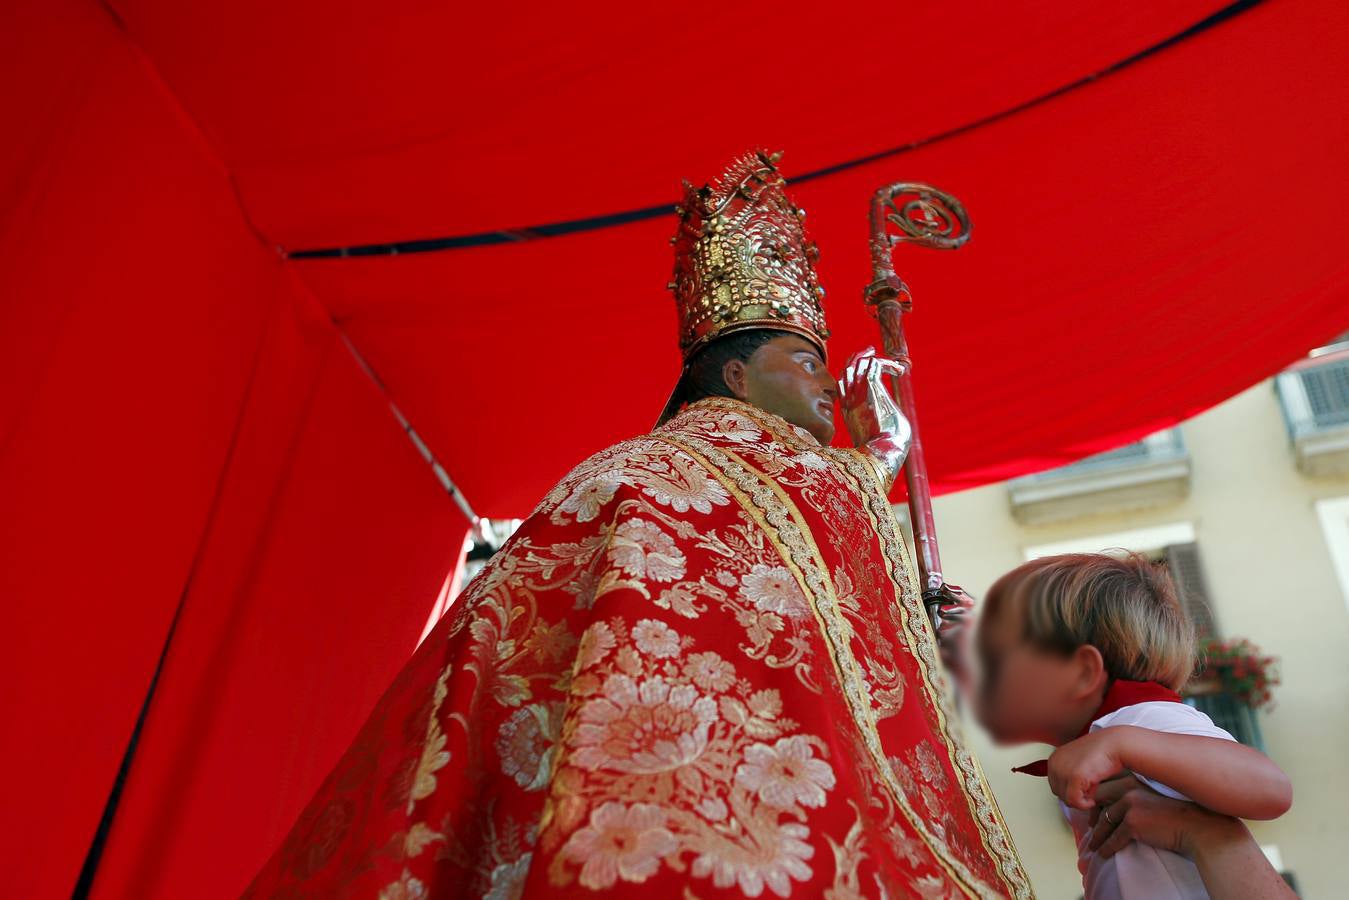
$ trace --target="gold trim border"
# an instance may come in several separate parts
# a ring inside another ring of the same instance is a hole
[[[783,556],[795,559],[806,577],[827,644],[832,646],[835,667],[849,704],[878,774],[907,820],[928,847],[937,862],[965,894],[972,896],[992,896],[987,885],[950,854],[943,841],[935,840],[910,805],[885,756],[874,717],[874,708],[850,647],[850,629],[837,613],[831,584],[817,547],[812,550],[801,514],[775,481],[732,453],[686,433],[675,439],[670,434],[678,431],[678,423],[673,423],[652,436],[682,448],[716,475],[732,478],[763,514],[745,506],[770,536],[779,535],[774,542]],[[733,401],[703,401],[700,405],[744,413],[784,444],[798,450],[818,449],[759,417],[760,410],[746,408]],[[975,818],[985,845],[989,848],[982,819]],[[926,683],[931,675],[919,662]],[[939,714],[939,726],[946,726]],[[952,764],[959,777],[961,771]]]
[[[823,447],[812,441],[803,440],[785,420],[745,403],[723,398],[708,398],[695,405],[744,414],[786,446],[799,452],[820,452],[840,466],[858,492],[881,543],[881,548],[891,565],[889,575],[902,608],[908,647],[923,676],[923,686],[932,702],[954,772],[962,782],[962,787],[985,848],[998,862],[998,873],[1018,900],[1034,896],[1010,832],[975,756],[967,749],[946,682],[936,656],[932,625],[914,587],[917,579],[887,496],[856,450]],[[926,829],[915,823],[927,843]],[[867,718],[868,730],[874,731],[876,725]],[[974,884],[984,887],[980,880],[969,874]],[[900,805],[911,818],[906,801]],[[871,712],[869,701],[865,708]]]
[[[950,690],[935,654],[936,641],[930,620],[916,589],[905,590],[895,574],[901,571],[907,585],[916,585],[917,581],[906,546],[901,538],[888,498],[872,481],[852,467],[858,464],[854,451],[830,449],[826,453],[848,469],[864,498],[864,503],[881,539],[883,551],[891,563],[890,577],[905,614],[903,618],[906,634],[917,648],[915,655],[924,676],[924,685],[933,702],[953,769],[962,781],[962,788],[986,848],[999,864],[999,873],[1017,898],[1032,896],[1030,885],[1009,830],[976,757],[966,748],[962,728],[953,706]],[[915,621],[921,629],[921,634],[915,633]]]

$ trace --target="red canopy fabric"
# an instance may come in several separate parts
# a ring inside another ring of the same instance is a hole
[[[1053,0],[963,5],[866,2],[777,8],[702,0],[665,5],[457,4],[422,2],[335,5],[314,0],[249,0],[212,9],[165,0],[117,0],[112,5],[232,168],[250,214],[268,236],[290,250],[520,227],[674,201],[679,178],[707,179],[746,147],[785,147],[789,175],[917,140],[1006,109],[1115,63],[1196,23],[1225,4],[1220,0],[1155,0],[1126,4],[1076,4]]]
[[[182,611],[94,888],[103,897],[235,897],[353,736],[376,699],[413,648],[468,526],[389,413],[386,400],[351,359],[326,314],[280,258],[247,228],[222,166],[102,10],[90,3],[7,4],[0,18],[0,51],[10,89],[0,94],[0,113],[9,124],[0,180],[0,503],[6,527],[0,545],[0,588],[8,640],[0,660],[0,762],[8,776],[0,834],[0,894],[23,898],[69,897],[89,848],[177,607]]]
[[[917,297],[910,323],[916,386],[932,475],[940,492],[1060,464],[1167,426],[1239,391],[1349,325],[1342,204],[1349,195],[1349,119],[1333,113],[1349,102],[1346,12],[1331,5],[1269,3],[1087,87],[990,125],[907,153],[796,186],[794,193],[820,246],[836,363],[877,338],[859,295],[869,276],[865,211],[874,188],[894,180],[925,180],[954,192],[972,213],[975,236],[959,253],[900,249],[897,263]],[[576,460],[617,438],[649,428],[678,372],[672,303],[663,289],[670,267],[672,217],[556,238],[438,253],[296,262],[296,266],[372,362],[481,514],[520,515]],[[521,214],[518,225],[549,217],[542,212]],[[795,161],[790,143],[782,165],[790,176]],[[892,87],[898,109],[912,92]]]
[[[0,667],[0,712],[23,739],[4,742],[13,780],[0,857],[11,892],[33,897],[68,895],[90,844],[176,610],[181,613],[93,888],[98,896],[235,895],[331,764],[420,633],[467,526],[386,409],[394,398],[480,514],[522,516],[562,472],[593,450],[649,427],[676,376],[667,217],[415,255],[287,260],[281,251],[484,235],[671,204],[680,177],[704,180],[744,148],[784,148],[787,175],[809,173],[919,141],[921,146],[808,180],[793,189],[822,252],[836,363],[875,338],[859,297],[868,274],[864,209],[874,188],[893,180],[926,180],[959,195],[975,219],[974,239],[957,254],[901,249],[897,260],[918,304],[910,323],[919,404],[935,484],[946,491],[1067,461],[1161,428],[1243,389],[1349,325],[1349,226],[1349,9],[1330,0],[1203,3],[848,4],[824,12],[701,3],[580,15],[568,6],[241,2],[212,8],[161,0],[63,1],[0,9],[1,110],[9,138],[0,149],[0,493],[10,526],[0,548],[0,586],[15,638]],[[1029,103],[1178,35],[1165,49],[1041,103]],[[334,321],[375,368],[387,396],[345,354]]]

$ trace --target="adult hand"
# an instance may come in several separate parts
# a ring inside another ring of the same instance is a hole
[[[1132,774],[1101,783],[1094,794],[1099,805],[1093,813],[1089,846],[1104,858],[1111,857],[1133,841],[1180,853],[1195,862],[1209,895],[1234,900],[1295,900],[1296,894],[1277,873],[1240,820],[1215,813],[1193,803],[1168,798],[1143,785]]]
[[[1133,840],[1178,853],[1186,853],[1187,831],[1197,827],[1202,831],[1208,824],[1203,818],[1217,815],[1189,802],[1165,797],[1143,784],[1134,775],[1124,775],[1099,784],[1095,792],[1096,805],[1091,814],[1092,831],[1088,846],[1104,858],[1111,857]]]

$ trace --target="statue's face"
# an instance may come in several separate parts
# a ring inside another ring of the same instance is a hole
[[[829,445],[835,432],[834,408],[839,392],[837,383],[829,373],[820,352],[811,342],[797,335],[784,332],[758,348],[748,361],[731,360],[722,374],[727,385],[735,395],[808,431],[823,444]]]

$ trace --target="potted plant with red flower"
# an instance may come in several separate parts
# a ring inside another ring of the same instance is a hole
[[[1280,683],[1276,658],[1265,654],[1249,640],[1244,638],[1223,639],[1205,638],[1200,641],[1200,664],[1185,691],[1191,697],[1222,693],[1235,697],[1254,710],[1272,704],[1272,688]]]

